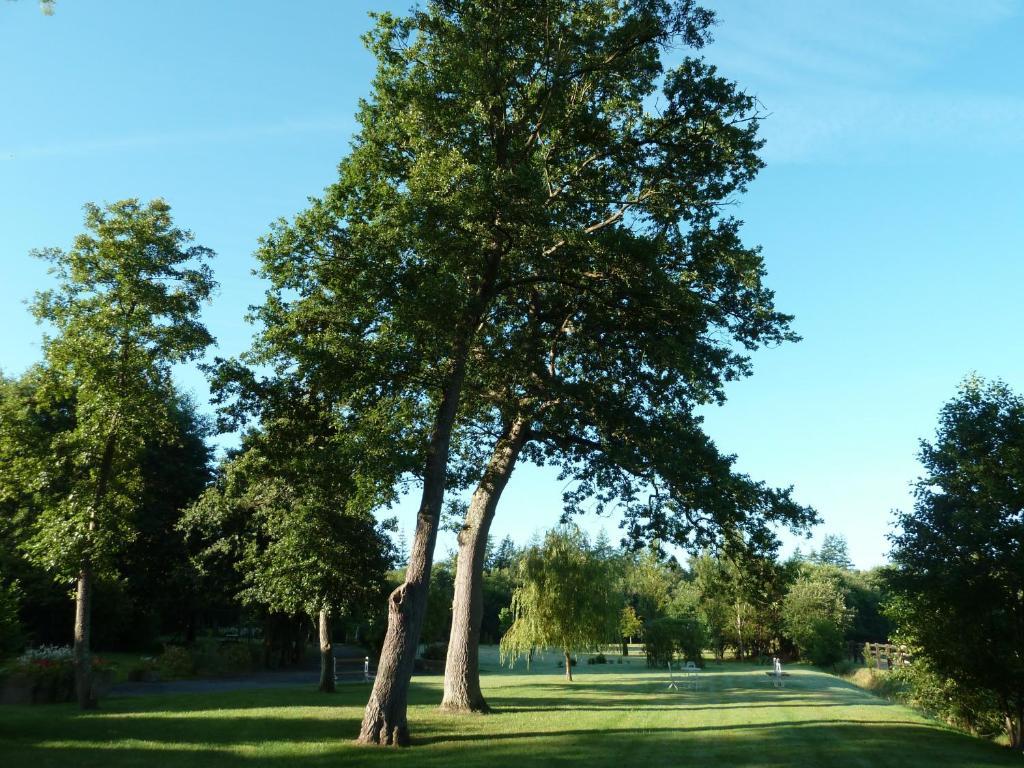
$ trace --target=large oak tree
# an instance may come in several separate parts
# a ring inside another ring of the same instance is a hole
[[[744,348],[788,339],[785,317],[775,312],[758,251],[741,246],[737,223],[722,216],[722,208],[757,172],[756,104],[701,59],[687,58],[666,72],[661,55],[673,45],[701,47],[713,16],[687,0],[435,0],[401,18],[381,14],[366,41],[379,62],[371,95],[361,106],[352,152],[339,166],[339,180],[294,221],[277,225],[258,252],[272,288],[258,315],[267,327],[265,337],[354,409],[385,396],[411,402],[409,429],[421,435],[422,497],[405,581],[389,598],[389,629],[360,735],[363,742],[407,744],[406,697],[423,616],[437,530],[450,470],[452,441],[472,423],[493,425],[497,441],[484,486],[499,488],[531,436],[581,467],[584,485],[610,483],[638,497],[656,473],[677,475],[672,498],[649,514],[635,503],[633,521],[641,527],[701,528],[693,498],[707,482],[646,457],[657,443],[694,434],[686,404],[715,398],[719,380],[744,373]],[[616,474],[623,461],[633,465],[626,475]]]

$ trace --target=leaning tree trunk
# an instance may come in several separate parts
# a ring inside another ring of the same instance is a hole
[[[564,651],[565,673],[565,677],[567,681],[572,682],[573,680],[571,668],[571,655],[568,651]]]
[[[92,693],[92,674],[90,641],[93,580],[91,569],[88,565],[84,565],[79,573],[77,581],[73,655],[74,660],[76,695],[79,706],[83,709],[92,709],[97,707],[97,702]]]
[[[521,417],[508,425],[495,445],[486,470],[472,497],[463,527],[458,536],[459,548],[452,609],[452,622],[445,669],[444,692],[441,709],[455,712],[488,712],[489,708],[481,692],[479,674],[479,642],[483,611],[483,571],[488,534],[500,497],[512,473],[521,450],[529,439],[529,426]]]
[[[330,612],[326,609],[322,609],[319,613],[319,643],[321,660],[319,690],[326,693],[335,693],[334,662],[332,640],[331,621]]]
[[[395,589],[388,598],[388,626],[381,652],[374,684],[364,715],[358,741],[369,744],[406,746],[410,743],[407,716],[408,691],[427,602],[430,575],[443,501],[450,442],[465,374],[466,350],[461,349],[454,356],[454,369],[447,383],[432,431],[423,482],[423,492],[404,583]]]

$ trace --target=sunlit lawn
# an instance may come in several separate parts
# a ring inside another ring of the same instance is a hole
[[[793,668],[784,690],[773,689],[762,668],[731,663],[702,671],[699,691],[666,691],[667,673],[648,671],[636,657],[630,665],[578,666],[576,682],[565,683],[550,656],[530,672],[496,673],[491,655],[483,685],[496,715],[461,717],[439,713],[440,677],[416,677],[411,696],[410,716],[415,746],[403,751],[359,747],[354,742],[369,687],[352,683],[332,697],[301,688],[211,694],[108,699],[100,712],[81,714],[71,705],[1,708],[0,713],[0,764],[5,768],[59,766],[189,766],[356,766],[361,765],[468,766],[576,765],[625,767],[672,765],[729,766],[1021,766],[1021,757],[995,745],[947,730],[904,707],[887,703],[833,677],[806,668]]]

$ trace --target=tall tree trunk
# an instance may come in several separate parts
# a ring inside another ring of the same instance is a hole
[[[410,743],[407,716],[408,691],[426,607],[431,569],[443,501],[451,437],[465,376],[466,349],[458,349],[453,357],[453,367],[433,426],[423,481],[423,492],[404,582],[391,593],[388,599],[388,625],[371,694],[365,710],[358,741],[369,744],[406,746]]]
[[[98,704],[92,693],[92,680],[91,649],[90,645],[93,578],[90,565],[84,565],[79,574],[77,582],[73,653],[75,672],[76,696],[81,709],[95,709]]]
[[[529,426],[525,419],[519,418],[506,426],[495,445],[486,470],[473,494],[463,527],[458,536],[459,548],[452,609],[452,623],[447,652],[442,709],[457,712],[488,712],[489,708],[481,692],[479,674],[479,642],[483,612],[483,571],[488,534],[500,497],[507,484],[522,449],[529,439]]]
[[[358,741],[368,744],[406,746],[410,743],[407,716],[408,691],[427,602],[430,576],[444,496],[451,439],[462,394],[471,344],[492,299],[505,248],[505,236],[498,213],[495,218],[494,240],[487,254],[484,270],[475,286],[467,313],[460,318],[450,357],[451,368],[443,386],[441,399],[433,423],[424,469],[422,495],[404,583],[394,590],[388,598],[388,624],[373,688],[365,710]],[[499,165],[505,162],[506,140],[497,145]]]
[[[572,682],[573,680],[571,666],[572,668],[571,659],[571,655],[568,651],[564,651],[565,673],[565,677],[567,681]]]
[[[73,654],[75,671],[76,697],[81,709],[94,709],[99,705],[93,694],[91,654],[91,621],[93,590],[92,560],[87,553],[82,562],[78,577],[76,594]],[[88,534],[88,545],[92,545],[95,538],[96,514],[106,496],[112,471],[116,447],[116,425],[119,418],[115,415],[110,431],[106,439],[100,465],[95,497],[89,513]]]
[[[330,611],[323,609],[319,613],[319,643],[321,664],[319,690],[326,693],[335,693],[334,662]]]

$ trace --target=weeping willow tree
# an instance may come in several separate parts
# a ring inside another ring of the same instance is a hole
[[[572,653],[597,650],[604,643],[616,636],[621,605],[611,562],[590,544],[584,533],[574,526],[565,526],[548,532],[542,544],[531,547],[525,552],[518,569],[519,586],[514,590],[512,602],[513,623],[500,642],[501,661],[511,664],[538,649],[559,650],[564,656],[566,680],[572,681]]]

